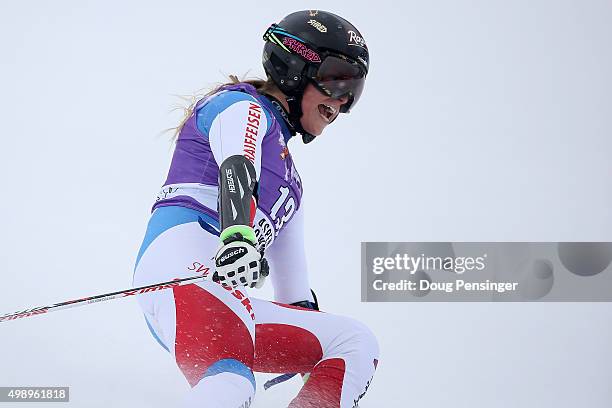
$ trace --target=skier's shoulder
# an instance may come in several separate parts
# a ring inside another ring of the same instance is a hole
[[[238,90],[227,90],[216,93],[210,96],[196,107],[196,116],[198,128],[202,131],[207,133],[216,119],[222,118],[224,122],[227,121],[231,122],[236,121],[240,122],[245,121],[264,127],[263,131],[267,130],[268,124],[271,122],[270,117],[271,113],[263,105],[258,99],[246,92]]]

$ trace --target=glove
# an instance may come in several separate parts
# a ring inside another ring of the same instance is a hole
[[[260,288],[263,286],[265,279],[269,274],[269,267],[267,261],[263,256],[263,253],[258,252],[253,243],[254,241],[247,238],[256,238],[252,228],[245,226],[234,226],[226,229],[221,235],[223,244],[217,252],[215,256],[215,262],[216,270],[213,276],[212,280],[232,287],[241,286],[245,286],[253,288]]]

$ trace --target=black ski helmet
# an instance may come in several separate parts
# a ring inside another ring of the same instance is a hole
[[[290,108],[289,120],[294,130],[302,134],[305,143],[312,141],[315,137],[304,130],[300,122],[302,114],[301,103],[304,90],[309,82],[323,93],[333,98],[348,97],[347,102],[341,106],[340,112],[347,113],[360,97],[369,67],[369,53],[362,35],[352,24],[340,16],[320,10],[306,10],[293,13],[283,18],[280,23],[271,25],[264,35],[263,66],[267,75],[286,96]]]

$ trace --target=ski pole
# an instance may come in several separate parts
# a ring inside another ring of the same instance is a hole
[[[201,281],[207,278],[209,270],[205,270],[204,274],[163,282],[135,288],[126,289],[121,291],[82,298],[58,303],[48,306],[38,307],[0,316],[0,322],[24,318],[79,306],[106,301],[118,298],[133,296],[176,287]]]

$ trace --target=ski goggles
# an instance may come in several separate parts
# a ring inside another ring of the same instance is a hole
[[[330,54],[324,58],[320,64],[315,67],[316,71],[309,76],[316,88],[329,97],[336,99],[347,97],[347,102],[341,106],[340,112],[344,113],[348,113],[352,107],[356,104],[362,94],[365,83],[365,73],[361,65],[351,59],[338,55]]]

